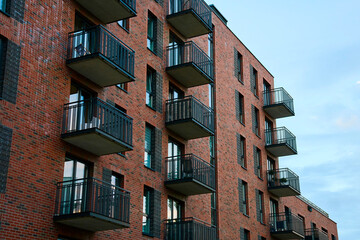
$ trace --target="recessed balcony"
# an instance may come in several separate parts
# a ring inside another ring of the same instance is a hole
[[[130,209],[130,194],[128,191],[94,178],[89,178],[85,179],[79,179],[61,182],[57,183],[56,200],[54,220],[57,223],[93,232],[111,230],[129,227]]]
[[[136,0],[74,0],[96,17],[102,22],[106,24],[133,17],[137,16],[136,15]]]
[[[215,170],[214,166],[206,162],[200,158],[195,155],[191,154],[177,156],[166,158],[166,169],[167,177],[165,183],[166,187],[176,191],[186,196],[203,194],[215,192]]]
[[[317,228],[313,229],[306,229],[305,232],[305,240],[329,240],[327,233],[326,233],[321,230]]]
[[[169,11],[167,17],[167,21],[181,34],[186,38],[190,38],[200,36],[212,32],[212,21],[211,10],[204,0],[170,0]]]
[[[185,219],[180,219],[166,220],[166,239],[171,240],[216,240],[216,228],[207,223],[202,221],[195,218],[183,218]]]
[[[287,117],[295,115],[294,108],[293,98],[290,96],[284,88],[277,88],[269,91],[265,91],[263,92],[264,102],[264,108],[263,106],[264,111],[270,115],[271,117],[275,119]]]
[[[287,128],[283,127],[281,127],[274,129],[265,131],[265,137],[266,141],[265,146],[268,152],[272,154],[272,155],[276,157],[287,156],[297,154],[296,139],[296,138]]]
[[[133,149],[132,142],[132,118],[114,107],[97,98],[94,98],[65,104],[64,109],[62,134],[61,136],[63,140],[73,145],[99,156],[131,150]]]
[[[213,111],[193,96],[189,96],[181,99],[174,99],[166,101],[166,127],[179,136],[186,140],[201,138],[215,135],[214,134],[214,118]]]
[[[213,62],[209,56],[194,43],[195,42],[190,41],[182,44],[174,44],[167,47],[167,63],[166,72],[170,75],[181,84],[185,87],[189,88],[209,84],[213,82]]]
[[[299,176],[294,173],[294,172],[287,168],[282,168],[284,169],[269,170],[267,171],[268,187],[268,191],[275,195],[276,196],[280,197],[295,196],[300,195],[300,189]]]
[[[75,32],[69,33],[68,57],[66,62],[68,66],[78,73],[84,76],[101,87],[111,86],[132,81],[134,81],[134,64],[135,52],[118,38],[101,25],[97,26]]]
[[[300,218],[293,214],[289,213],[281,213],[277,214],[270,214],[270,230],[271,236],[281,240],[302,239],[304,239],[305,234],[304,233],[304,227],[303,222]]]

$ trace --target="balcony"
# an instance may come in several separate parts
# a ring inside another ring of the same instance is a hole
[[[133,149],[132,142],[132,124],[133,120],[126,114],[97,98],[93,98],[86,100],[65,104],[64,109],[62,133],[61,137],[65,141],[80,148],[99,156],[131,150]]]
[[[329,240],[327,233],[326,233],[321,230],[316,228],[317,229],[306,229],[305,232],[305,240]]]
[[[263,106],[264,111],[270,115],[274,119],[287,117],[295,115],[294,110],[294,105],[292,97],[282,88],[277,88],[272,90],[263,92],[264,100],[264,108]]]
[[[265,131],[265,137],[266,141],[265,146],[268,152],[275,156],[276,157],[287,156],[297,154],[296,139],[296,138],[287,128],[283,127],[281,127],[274,129]]]
[[[186,196],[203,194],[215,192],[215,170],[214,166],[206,162],[200,158],[195,155],[191,154],[184,155],[171,157],[166,159],[166,168],[167,178],[165,184],[168,188],[172,189]]]
[[[106,24],[129,18],[136,16],[136,0],[74,0],[86,9],[102,22]]]
[[[166,220],[166,239],[169,240],[216,240],[216,228],[200,220],[193,218],[187,218],[183,219]]]
[[[186,88],[209,84],[213,82],[213,62],[209,56],[194,43],[195,42],[190,41],[180,45],[175,44],[167,47],[167,65],[166,72],[170,75]]]
[[[101,87],[113,86],[114,85],[134,81],[134,62],[135,52],[105,28],[100,25],[69,34],[67,66],[90,80]]]
[[[299,176],[297,175],[289,169],[285,168],[281,169],[273,170],[268,170],[267,172],[268,186],[268,191],[275,195],[279,197],[283,197],[300,195],[300,189]]]
[[[210,108],[206,106],[193,96],[189,96],[182,99],[178,99],[168,100],[166,103],[166,127],[181,137],[186,140],[201,138],[215,135],[214,134],[214,113]]]
[[[272,236],[278,239],[282,240],[299,239],[303,239],[305,235],[304,234],[304,228],[303,221],[298,217],[297,216],[290,213],[281,213],[279,214],[270,214],[270,232]]]
[[[129,227],[130,207],[130,193],[125,190],[110,184],[106,183],[94,178],[90,178],[86,179],[79,179],[61,182],[57,183],[56,200],[54,219],[54,222],[93,232],[110,230]]]
[[[211,10],[204,0],[170,0],[169,11],[167,17],[167,21],[181,34],[186,38],[190,38],[203,35],[212,32],[212,25]]]

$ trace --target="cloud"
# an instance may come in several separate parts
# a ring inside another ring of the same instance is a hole
[[[357,81],[356,84],[359,85],[360,85],[360,81]]]

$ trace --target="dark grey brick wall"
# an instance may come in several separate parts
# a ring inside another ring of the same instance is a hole
[[[25,0],[10,0],[8,6],[8,11],[11,17],[12,17],[17,20],[17,21],[22,22],[24,18],[25,2]]]
[[[163,78],[161,74],[157,72],[156,71],[155,92],[154,106],[155,110],[161,113],[162,113],[162,108],[163,98],[162,100],[163,94]]]
[[[155,54],[161,58],[163,58],[163,32],[164,26],[163,22],[158,19],[157,18],[157,22],[155,27],[156,37],[155,50]]]
[[[6,187],[8,171],[10,156],[11,145],[12,139],[12,129],[6,127],[2,125],[0,125],[0,193],[5,193],[6,191]]]
[[[153,157],[153,167],[155,171],[160,172],[161,172],[162,158],[162,131],[156,128],[154,128],[153,140],[151,141],[154,143],[152,147],[154,148],[152,150],[154,154]]]
[[[150,228],[151,234],[155,237],[160,238],[161,226],[161,192],[154,189],[153,190],[151,196],[152,203],[150,207],[150,215],[152,219],[151,218]]]
[[[111,183],[111,181],[112,171],[110,169],[103,167],[102,179],[104,182]]]

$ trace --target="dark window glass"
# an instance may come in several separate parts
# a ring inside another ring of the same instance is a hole
[[[144,164],[146,167],[153,168],[153,157],[154,159],[152,148],[153,150],[154,127],[150,126],[151,125],[146,125],[145,132],[145,149]]]
[[[246,240],[250,240],[250,231],[245,229],[244,230],[244,239]]]
[[[264,223],[264,203],[263,192],[259,191],[258,192],[259,209],[259,219],[261,223]]]
[[[152,108],[154,107],[155,91],[156,73],[152,68],[148,67],[147,72],[146,90],[146,105]]]
[[[122,84],[117,84],[116,86],[121,89],[125,91],[126,93],[127,91],[127,83],[120,83]]]
[[[263,84],[264,92],[269,92],[271,89],[271,87],[269,83],[264,79]],[[265,94],[264,95],[264,105],[266,105],[270,104],[270,99],[271,101],[270,97],[271,97],[269,93]]]
[[[248,186],[246,182],[242,181],[242,201],[244,214],[248,215]]]
[[[246,139],[242,136],[240,136],[240,147],[239,151],[240,150],[241,166],[245,168],[247,167],[246,158]]]
[[[129,31],[129,19],[125,19],[118,21],[118,25],[127,31]]]
[[[245,124],[245,118],[244,103],[244,97],[240,92],[239,94],[239,119],[242,124]]]
[[[149,49],[154,52],[155,51],[156,33],[156,25],[157,19],[154,15],[149,12],[148,15],[148,26],[147,41],[147,45],[148,49]]]
[[[144,188],[143,203],[143,219],[142,232],[148,234],[150,234],[150,232],[151,218],[150,213],[150,208],[151,202],[150,204],[151,198],[151,193],[152,189],[147,187]]]
[[[236,61],[237,69],[236,67],[237,71],[237,77],[240,82],[243,82],[242,73],[242,55],[239,53],[237,53],[237,63]]]
[[[255,173],[259,178],[263,177],[261,175],[262,170],[261,172],[261,165],[262,167],[261,160],[261,150],[259,148],[255,147],[254,148],[254,159],[255,169]]]
[[[167,205],[167,219],[175,220],[173,219],[179,219],[183,218],[183,202],[180,201],[172,198],[168,198]]]
[[[7,1],[9,0],[0,0],[0,10],[4,12],[6,12],[7,8]]]
[[[170,85],[169,88],[169,99],[182,99],[184,96],[184,92],[176,87],[172,85]]]

